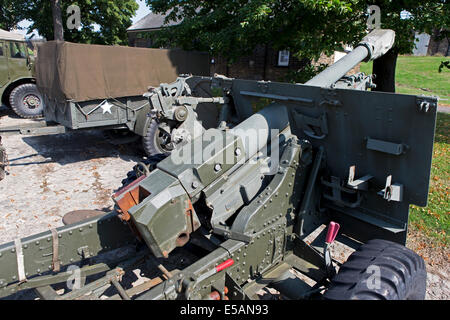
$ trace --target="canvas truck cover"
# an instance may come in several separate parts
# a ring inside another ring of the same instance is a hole
[[[4,29],[0,29],[0,39],[5,40],[23,41],[25,41],[25,37],[21,34],[16,33],[3,30]]]
[[[39,45],[35,69],[38,89],[49,98],[61,102],[69,100],[78,102],[99,99],[125,97],[141,95],[146,92],[149,86],[158,86],[162,83],[169,83],[175,81],[179,74],[188,74],[209,76],[209,54],[201,52],[192,52],[175,49],[171,50],[99,45],[79,44],[61,41],[50,41]]]

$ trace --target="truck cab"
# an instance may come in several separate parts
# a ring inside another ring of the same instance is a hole
[[[0,88],[1,102],[5,105],[11,107],[18,116],[25,118],[36,118],[42,116],[43,108],[43,101],[42,96],[37,88],[33,70],[34,55],[31,44],[26,41],[22,35],[0,30]]]

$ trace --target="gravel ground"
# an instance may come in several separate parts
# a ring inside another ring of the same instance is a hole
[[[10,242],[17,237],[24,237],[63,225],[62,220],[63,215],[71,210],[92,209],[108,211],[113,207],[112,193],[120,187],[122,180],[142,155],[138,145],[116,146],[106,141],[101,131],[91,130],[54,135],[40,136],[30,136],[12,135],[3,137],[3,144],[6,148],[10,164],[7,170],[8,174],[0,184],[0,243]],[[424,257],[427,263],[428,279],[427,299],[441,300],[450,298],[449,265],[449,252],[447,248],[436,248],[420,245],[424,240],[417,235],[412,234],[407,244]],[[26,124],[35,122],[16,117],[10,110],[3,106],[0,110],[0,127]],[[343,263],[353,250],[344,245],[335,244],[333,250],[335,259]],[[32,294],[19,294],[12,298],[34,298]],[[139,270],[134,273],[139,280]]]
[[[111,195],[118,187],[139,158],[139,148],[131,146],[115,146],[105,140],[101,131],[95,130],[90,130],[56,135],[30,136],[12,135],[3,137],[3,144],[6,148],[10,165],[7,169],[7,175],[0,185],[0,243],[10,241],[19,236],[26,236],[47,230],[62,225],[62,216],[71,210],[91,209],[109,210],[113,204]],[[0,127],[29,123],[34,121],[14,117],[10,111],[3,108],[0,111]]]

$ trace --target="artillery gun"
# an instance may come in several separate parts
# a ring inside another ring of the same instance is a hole
[[[257,299],[259,290],[269,285],[291,299],[325,298],[330,299],[424,299],[426,275],[423,259],[403,246],[406,240],[409,204],[425,206],[427,199],[437,105],[434,98],[365,91],[371,85],[370,78],[360,76],[339,80],[357,63],[379,57],[393,45],[394,33],[389,30],[374,30],[348,55],[303,85],[271,82],[239,80],[222,77],[182,77],[169,88],[172,111],[181,110],[186,119],[196,103],[213,101],[189,95],[189,87],[205,82],[222,89],[223,95],[218,101],[223,104],[220,128],[205,130],[180,144],[164,159],[151,165],[141,164],[133,178],[112,197],[117,205],[113,212],[0,245],[0,295],[4,297],[23,289],[35,288],[41,299],[91,299],[101,297],[108,283],[118,291],[110,299]],[[123,273],[142,261],[149,261],[157,276],[130,289],[120,283]],[[103,276],[75,290],[59,295],[51,285],[67,281],[75,265],[81,278],[99,273]],[[334,239],[357,250],[337,271],[331,250]],[[369,286],[368,280],[374,267],[380,271],[380,286]],[[314,286],[290,275],[291,267],[314,281]],[[168,101],[150,93],[149,98],[154,109]],[[266,101],[268,106],[253,114],[254,99]],[[122,256],[105,257],[109,252],[128,248]],[[327,225],[328,229],[315,233],[319,228]],[[233,122],[243,118],[238,125]]]

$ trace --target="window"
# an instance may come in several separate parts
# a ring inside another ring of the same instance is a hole
[[[3,44],[4,43],[0,42],[0,56],[3,56]]]
[[[15,42],[11,42],[10,45],[10,49],[11,57],[14,58],[26,58],[26,51],[24,43]]]
[[[279,51],[278,58],[278,66],[288,66],[289,64],[289,60],[290,52],[287,50],[281,50],[283,51]]]

